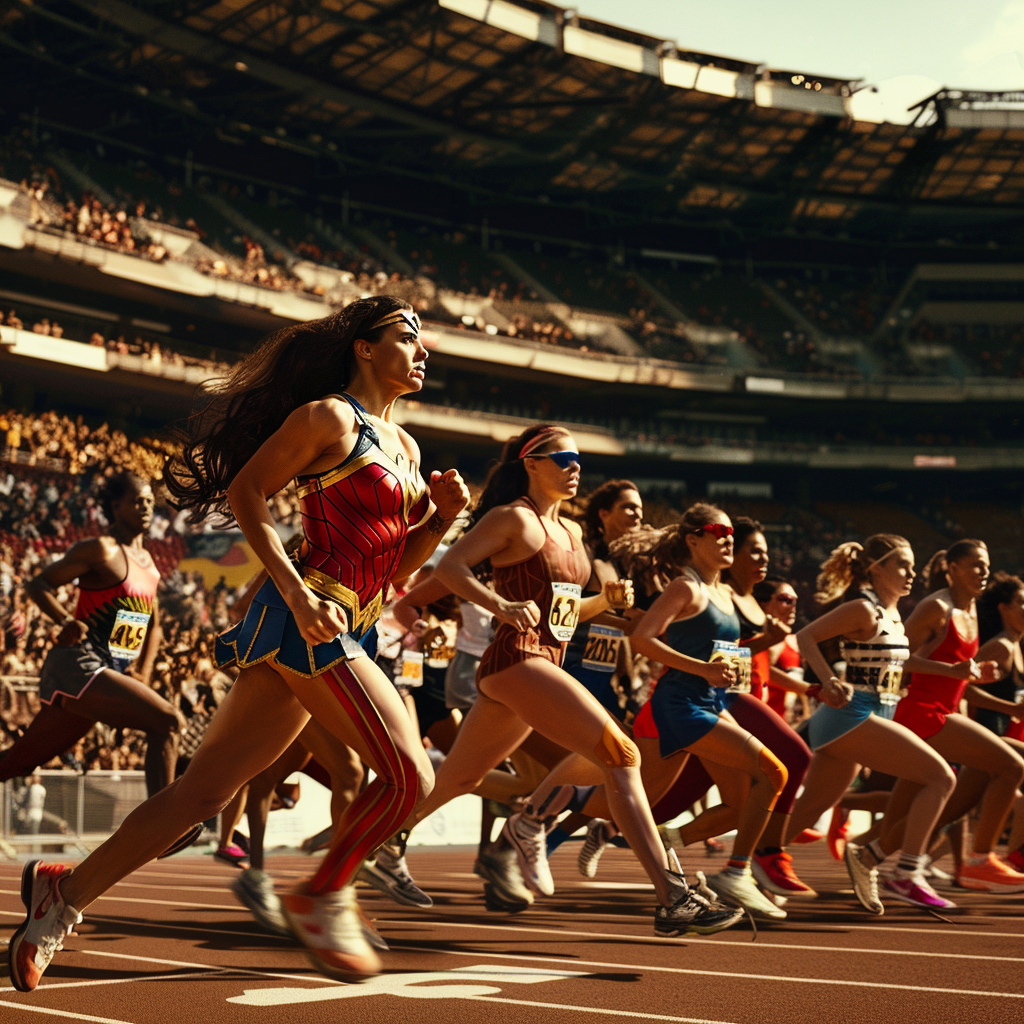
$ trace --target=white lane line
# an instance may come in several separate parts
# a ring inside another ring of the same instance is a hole
[[[671,1016],[641,1012],[634,1010],[616,1010],[585,1006],[558,1004],[519,999],[485,996],[460,996],[468,1000],[507,1004],[517,1006],[528,1006],[554,1010],[595,1013],[605,1015],[623,1016],[639,1019],[678,1022],[685,1024],[728,1024],[728,1022],[714,1021],[698,1018]]]
[[[13,1003],[0,1000],[0,1007],[9,1007],[30,1012],[35,1012],[59,1017],[65,1020],[77,1020],[93,1022],[100,1024],[133,1024],[133,1022],[99,1016],[75,1013],[64,1009],[50,1009],[28,1004]]]
[[[973,954],[941,953],[854,947],[744,941],[740,942],[722,939],[710,939],[693,937],[677,938],[665,938],[654,936],[626,936],[614,933],[590,932],[516,924],[515,931],[540,933],[558,936],[589,937],[596,940],[607,939],[655,944],[687,945],[702,944],[721,946],[737,946],[754,951],[768,951],[775,953],[788,950],[807,951],[830,951],[885,956],[909,956],[1004,962],[1024,962],[1024,957],[1010,957]],[[510,926],[463,922],[449,922],[442,919],[433,922],[402,919],[385,919],[377,918],[377,926],[455,928],[490,930],[512,933]]]
[[[117,978],[87,981],[69,982],[47,982],[40,986],[40,990],[47,992],[58,989],[84,988],[108,985],[119,985],[161,980],[180,980],[202,978],[219,972],[220,968],[211,968],[182,974],[168,972],[137,977]],[[0,992],[15,992],[13,988],[0,988]]]
[[[181,925],[170,922],[157,922],[141,921],[102,914],[89,914],[87,919],[92,922],[99,922],[125,925],[134,928],[146,928],[182,931],[202,935],[226,935],[249,940],[258,940],[275,943],[280,946],[284,938],[259,931],[248,931],[241,929],[218,928],[193,925]],[[0,911],[0,915],[22,919],[26,915],[22,912]],[[0,945],[6,945],[8,940],[0,940]]]
[[[515,954],[506,954],[469,951],[438,950],[427,947],[405,947],[402,951],[413,951],[426,953],[472,957],[505,958],[530,962],[547,962],[576,967],[583,966],[610,968],[629,971],[695,975],[706,977],[723,977],[762,981],[894,990],[914,992],[993,997],[1024,1000],[1024,993],[1011,993],[956,989],[932,986],[899,985],[890,983],[811,978],[736,972],[731,972],[644,965],[631,965],[618,962],[606,962]]]
[[[99,897],[97,902],[101,901],[112,902],[123,902],[162,906],[168,906],[192,909],[211,909],[240,911],[245,909],[239,902],[231,905],[221,905],[196,902],[167,900],[147,899],[131,896],[118,897],[109,893]],[[20,891],[0,890],[1,895],[20,895]]]

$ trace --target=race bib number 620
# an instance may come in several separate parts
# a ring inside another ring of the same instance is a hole
[[[548,626],[553,636],[560,642],[566,642],[571,639],[579,621],[582,596],[582,591],[580,585],[561,582],[552,582],[551,586],[553,592],[548,620]]]

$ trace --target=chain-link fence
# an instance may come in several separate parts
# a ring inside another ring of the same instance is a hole
[[[0,793],[0,838],[15,846],[57,842],[71,844],[100,841],[113,833],[132,810],[147,798],[144,772],[97,770],[81,775],[68,771],[42,770],[27,778],[11,780],[4,784]]]

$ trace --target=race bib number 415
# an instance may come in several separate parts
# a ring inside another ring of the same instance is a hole
[[[149,613],[137,612],[124,609],[118,609],[108,644],[111,657],[120,661],[132,661],[138,658],[145,639],[151,617]]]
[[[582,596],[582,591],[580,585],[562,582],[552,582],[551,586],[553,592],[548,620],[548,626],[554,638],[560,642],[567,642],[572,638],[579,621]]]

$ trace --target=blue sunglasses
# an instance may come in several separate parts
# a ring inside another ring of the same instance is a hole
[[[561,469],[568,469],[572,464],[580,465],[580,457],[579,453],[575,451],[566,450],[534,455],[528,455],[524,458],[549,458]]]

